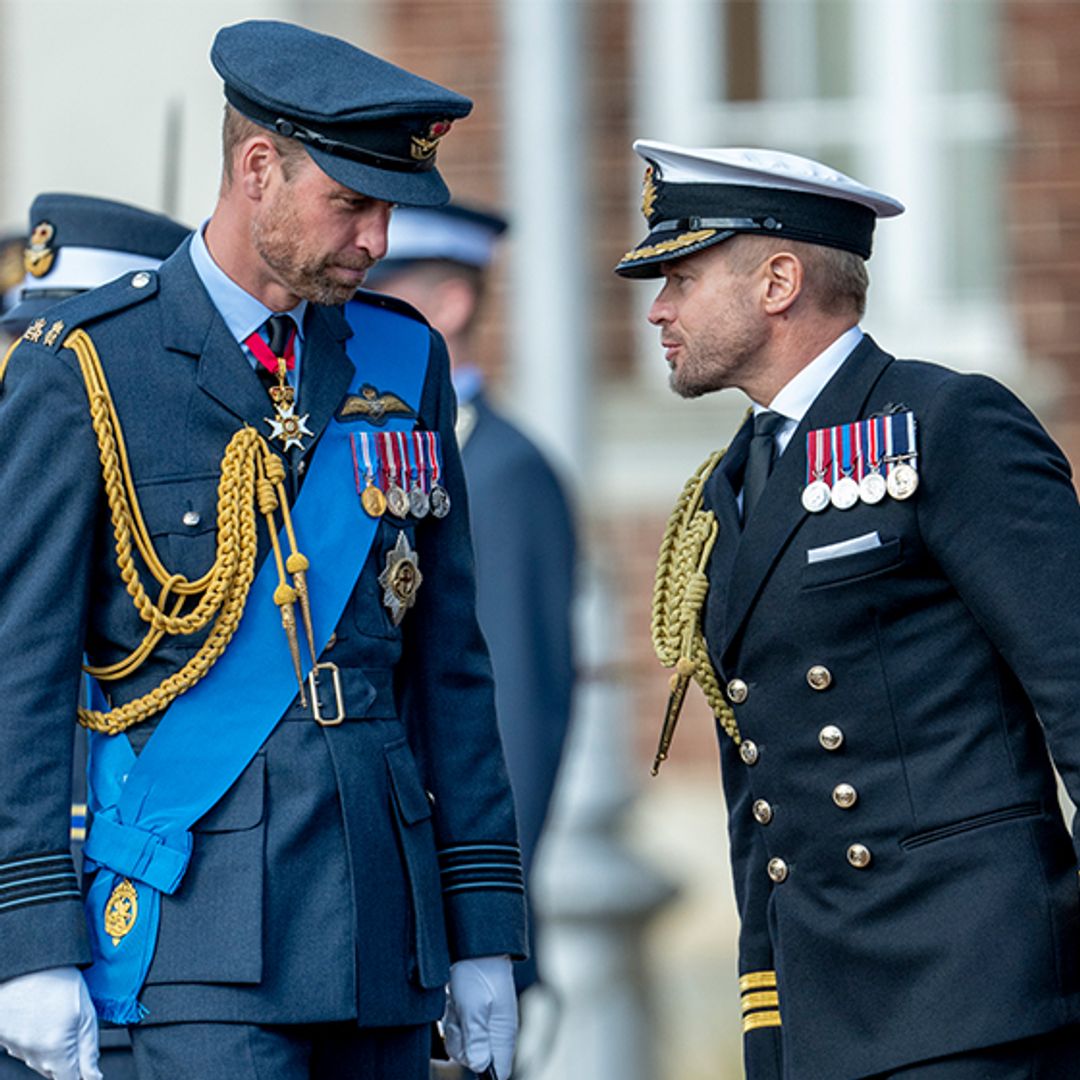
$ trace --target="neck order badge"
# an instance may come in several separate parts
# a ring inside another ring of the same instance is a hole
[[[85,902],[95,962],[84,974],[100,1018],[119,1024],[138,1023],[146,1014],[138,999],[156,946],[161,893],[173,894],[182,883],[192,849],[191,826],[223,796],[250,762],[296,694],[292,663],[282,652],[279,616],[274,602],[275,570],[272,557],[260,568],[235,638],[209,674],[171,706],[137,760],[126,736],[91,734],[90,803],[95,818],[84,850],[88,870],[97,870]],[[316,641],[321,648],[334,631],[370,550],[379,520],[366,515],[352,493],[353,473],[348,428],[332,419],[318,445],[293,512],[293,526],[305,545],[311,562],[308,578]],[[357,369],[351,393],[367,382],[394,383],[418,409],[426,371],[428,336],[426,326],[374,307],[356,304],[348,307],[354,334],[346,346]],[[341,512],[327,517],[323,508],[332,502]],[[235,721],[223,729],[218,717],[229,714]],[[409,431],[413,420],[393,421]]]

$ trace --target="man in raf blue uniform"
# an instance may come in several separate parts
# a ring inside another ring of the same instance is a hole
[[[470,539],[445,346],[413,310],[376,297],[343,314],[369,266],[384,254],[391,204],[439,205],[448,195],[434,164],[439,141],[470,107],[468,100],[334,39],[279,22],[245,22],[219,32],[211,59],[225,81],[224,178],[211,220],[156,271],[138,271],[36,318],[5,362],[0,421],[9,448],[0,479],[8,523],[1,540],[6,778],[0,790],[0,1042],[46,1076],[96,1078],[96,1018],[130,1025],[139,1076],[426,1078],[430,1022],[444,1012],[450,1052],[473,1070],[508,1076],[516,1023],[511,963],[526,953],[520,852],[494,712],[490,666],[475,619]],[[84,660],[105,694],[104,707],[78,713],[92,733],[85,906],[66,847],[72,728]],[[369,454],[390,468],[360,471]],[[441,510],[421,518],[419,495]]]
[[[30,324],[58,302],[109,282],[127,271],[156,270],[192,231],[164,215],[114,200],[72,193],[42,193],[35,198],[30,209],[28,234],[20,250],[21,279],[12,290],[13,305],[0,316],[0,328],[14,336],[21,335]],[[86,828],[86,734],[80,727],[75,733],[71,826],[72,848],[78,870]],[[129,1043],[124,1029],[109,1029],[100,1033],[101,1067],[108,1080],[122,1080],[134,1075]],[[32,1073],[16,1059],[5,1054],[0,1057],[0,1077],[28,1077]]]
[[[654,642],[663,664],[676,668],[657,766],[664,757],[687,682],[696,679],[716,713],[741,928],[739,969],[746,1069],[751,1080],[1022,1080],[1064,1080],[1080,1070],[1080,908],[1076,854],[1058,804],[1051,753],[1074,800],[1080,799],[1080,624],[1080,515],[1066,459],[1022,403],[992,379],[888,355],[860,330],[874,221],[901,213],[901,204],[819,163],[771,150],[693,150],[643,140],[634,145],[647,164],[644,205],[650,233],[616,268],[624,277],[664,279],[649,315],[666,350],[672,388],[686,398],[738,386],[754,405],[726,452],[712,455],[685,487],[662,544],[653,612]]]
[[[476,321],[489,285],[489,269],[497,242],[508,226],[504,218],[477,207],[453,203],[441,208],[401,208],[390,221],[388,253],[369,278],[369,287],[405,299],[423,313],[446,340],[459,407],[457,432],[467,484],[476,561],[478,619],[490,649],[496,684],[497,711],[516,805],[525,871],[528,880],[553,792],[569,724],[574,674],[571,623],[576,543],[572,513],[557,475],[535,444],[491,403],[476,356]],[[519,993],[538,982],[535,923],[530,907],[530,936],[534,954],[514,968]]]

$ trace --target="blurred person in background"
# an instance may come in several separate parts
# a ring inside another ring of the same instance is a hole
[[[477,350],[478,322],[491,280],[490,266],[507,221],[489,209],[453,202],[439,209],[399,208],[391,218],[387,256],[370,273],[367,286],[405,300],[418,309],[446,339],[458,403],[457,434],[465,470],[476,560],[478,618],[492,655],[498,717],[516,804],[525,872],[528,880],[551,800],[570,721],[574,672],[571,621],[576,549],[573,513],[555,471],[535,444],[491,403]],[[538,981],[535,915],[530,904],[531,958],[514,966],[519,994]]]
[[[0,318],[0,330],[14,339],[23,334],[29,325],[60,301],[105,284],[126,273],[156,269],[192,231],[164,215],[118,201],[74,193],[42,193],[35,198],[29,212],[29,234],[18,242],[18,279],[9,284],[5,294],[10,300]],[[81,850],[86,831],[86,732],[77,726],[75,736],[70,838],[77,871],[81,871]],[[135,1075],[127,1033],[121,1028],[104,1028],[100,1033],[100,1067],[106,1080],[131,1080]],[[35,1073],[10,1055],[0,1055],[0,1078],[29,1078]]]
[[[643,208],[650,232],[616,267],[621,276],[663,280],[649,313],[666,353],[672,390],[688,399],[734,386],[747,393],[753,409],[725,452],[712,455],[685,487],[662,544],[653,612],[654,643],[663,664],[676,667],[658,767],[690,677],[697,679],[716,715],[741,928],[739,971],[746,1071],[750,1080],[1067,1080],[1080,1074],[1080,905],[1076,854],[1059,806],[1051,753],[1074,801],[1080,800],[1080,513],[1066,458],[1020,401],[996,381],[886,354],[861,328],[874,223],[903,212],[902,204],[820,163],[778,151],[684,148],[643,140],[634,146],[646,163]]]

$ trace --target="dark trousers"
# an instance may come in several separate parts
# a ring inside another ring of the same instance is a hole
[[[353,1023],[266,1026],[232,1023],[188,1023],[133,1027],[131,1034],[138,1080],[176,1080],[182,1076],[207,1080],[427,1080],[430,1045],[429,1026],[381,1029],[361,1029]]]
[[[912,1065],[886,1073],[877,1074],[865,1080],[1078,1080],[1080,1076],[1080,1026],[1073,1026],[1043,1035]]]

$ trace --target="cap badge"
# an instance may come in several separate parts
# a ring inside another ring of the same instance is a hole
[[[431,124],[428,130],[426,138],[419,135],[413,135],[411,142],[411,155],[414,160],[425,161],[434,157],[440,140],[451,130],[452,120],[441,120]]]
[[[411,418],[416,415],[406,402],[393,392],[380,392],[372,384],[363,384],[359,396],[351,395],[346,398],[338,413],[339,420],[355,417],[369,422],[380,427],[390,415],[398,415]]]
[[[648,165],[644,174],[641,210],[647,221],[651,217],[657,197],[657,191],[655,183],[655,171],[653,165]]]
[[[55,235],[55,227],[48,222],[41,222],[35,226],[29,239],[29,243],[24,252],[24,267],[27,273],[35,277],[43,277],[48,273],[54,263],[55,251],[49,246]]]

